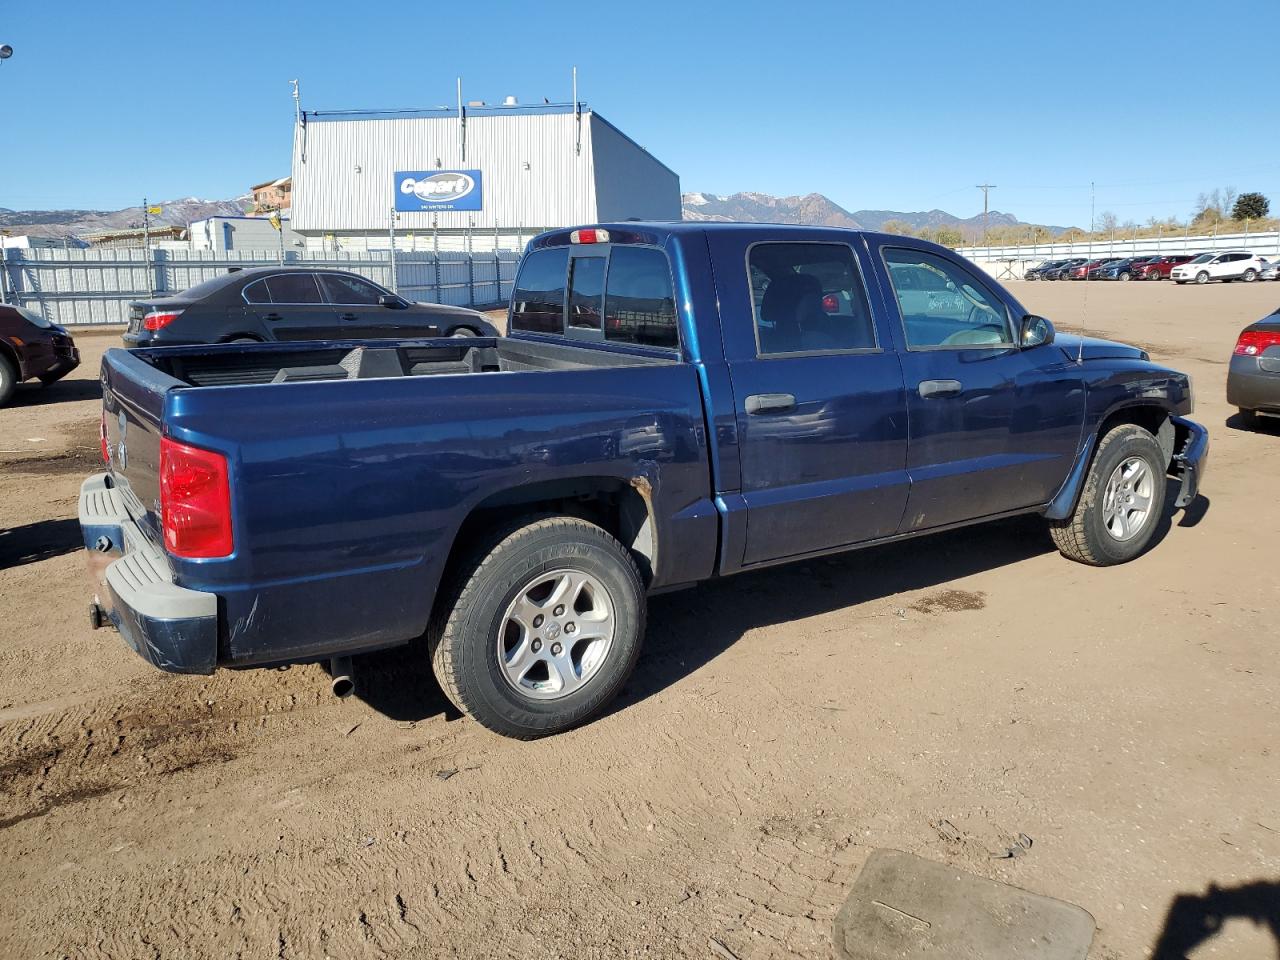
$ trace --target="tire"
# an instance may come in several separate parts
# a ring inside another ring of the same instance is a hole
[[[235,344],[254,343],[260,343],[262,341],[255,337],[247,336],[237,336],[223,342],[226,342]]]
[[[450,334],[450,338],[469,338],[479,336],[478,331],[468,327],[458,327]]]
[[[1258,426],[1258,418],[1254,410],[1242,408],[1238,408],[1238,413],[1242,424],[1247,427],[1254,428]]]
[[[1205,271],[1201,271],[1196,275],[1195,282],[1200,285],[1206,284],[1210,280],[1209,274]]]
[[[1258,275],[1257,270],[1253,268],[1248,268],[1242,275],[1241,279],[1245,282],[1250,283],[1256,280]]]
[[[1118,277],[1119,280],[1124,281],[1129,281],[1133,278],[1130,273],[1126,271],[1121,273]]]
[[[7,405],[11,399],[18,383],[18,372],[12,361],[7,357],[0,354],[0,407]]]
[[[492,731],[512,738],[531,739],[568,730],[596,716],[616,695],[633,670],[640,651],[645,625],[645,588],[634,560],[622,544],[599,526],[574,516],[547,516],[498,529],[461,567],[427,636],[432,665],[442,689],[456,707]],[[554,604],[555,593],[563,584],[577,600],[572,604]],[[612,615],[606,639],[599,615],[602,611]],[[591,623],[602,636],[592,638]]]
[[[1063,521],[1051,521],[1050,533],[1060,552],[1069,559],[1092,566],[1108,566],[1126,562],[1140,555],[1150,542],[1163,509],[1167,481],[1164,454],[1154,436],[1142,427],[1123,423],[1107,433],[1099,445],[1078,502],[1072,515]],[[1129,506],[1109,511],[1113,496],[1124,496],[1126,478],[1139,480],[1133,487],[1135,498]],[[1141,498],[1147,501],[1147,509],[1138,516]]]

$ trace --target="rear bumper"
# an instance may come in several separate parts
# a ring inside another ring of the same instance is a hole
[[[1232,355],[1227,382],[1227,401],[1230,405],[1246,410],[1280,411],[1280,370],[1273,372],[1265,371],[1256,357]]]
[[[1172,417],[1175,430],[1175,453],[1170,466],[1170,472],[1181,478],[1181,487],[1175,503],[1175,508],[1184,508],[1194,500],[1198,494],[1207,465],[1209,449],[1209,435],[1207,429],[1198,423],[1182,417]]]
[[[136,653],[158,668],[174,673],[211,674],[216,666],[218,631],[218,597],[212,594],[176,586],[166,555],[146,539],[126,510],[123,496],[112,484],[110,474],[100,473],[87,478],[81,486],[78,510],[94,601]]]

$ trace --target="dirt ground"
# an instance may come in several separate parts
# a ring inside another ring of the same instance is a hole
[[[1224,402],[1226,362],[1238,330],[1280,303],[1280,285],[1017,284],[1014,293],[1060,326],[1133,341],[1196,378],[1197,416],[1214,435],[1204,500],[1165,521],[1152,552],[1122,568],[1092,570],[1061,558],[1032,518],[735,578],[653,600],[646,651],[624,697],[607,716],[573,733],[530,744],[502,740],[450,712],[422,660],[401,652],[362,659],[362,697],[335,701],[319,666],[184,678],[155,672],[109,631],[90,631],[75,506],[79,480],[97,467],[98,358],[112,337],[82,335],[85,363],[70,380],[47,390],[25,388],[0,421],[0,957],[408,958],[413,957],[830,957],[832,920],[865,857],[876,847],[897,848],[1084,906],[1098,921],[1093,960],[1150,956],[1175,902],[1174,933],[1187,934],[1211,914],[1225,918],[1222,932],[1190,957],[1274,958],[1278,945],[1257,920],[1280,917],[1280,680],[1277,675],[1280,430],[1243,431]],[[999,859],[1021,833],[1035,841],[1020,857]]]

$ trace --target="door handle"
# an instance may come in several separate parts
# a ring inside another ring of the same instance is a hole
[[[796,401],[794,395],[783,393],[750,395],[745,398],[745,409],[748,414],[758,414],[772,412],[781,412],[794,409]]]
[[[282,315],[275,313],[269,313],[264,316],[264,320],[273,321],[278,321],[283,319]]]
[[[340,315],[340,319],[347,321],[353,321],[358,319],[357,315],[353,313],[344,313]]]
[[[963,389],[961,381],[946,379],[920,381],[918,388],[919,395],[923,398],[948,397],[958,395]]]

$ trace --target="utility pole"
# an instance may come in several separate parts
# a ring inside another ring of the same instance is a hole
[[[983,245],[987,247],[989,199],[989,189],[996,189],[996,185],[986,184],[977,185],[977,188],[982,190],[984,195],[983,230]]]

